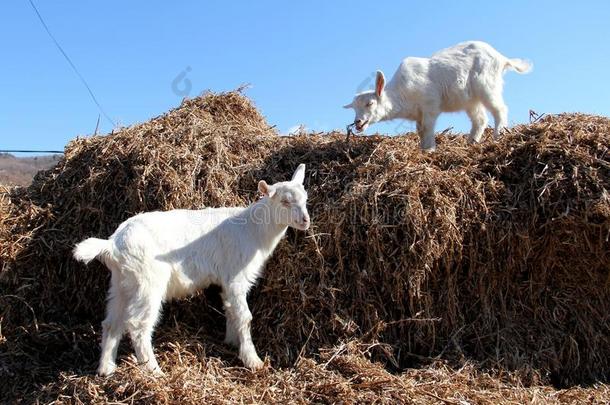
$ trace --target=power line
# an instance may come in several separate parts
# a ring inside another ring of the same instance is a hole
[[[34,10],[45,30],[56,46],[70,65],[79,78],[86,88],[94,102],[97,106],[106,119],[116,128],[116,125],[106,112],[98,101],[90,87],[85,79],[81,74],[75,65],[53,35],[32,0],[28,0],[30,4]]]
[[[0,150],[0,153],[52,153],[63,154],[64,152],[65,151],[53,150]]]

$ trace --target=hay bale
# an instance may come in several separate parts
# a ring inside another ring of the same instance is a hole
[[[525,383],[546,382],[569,384],[609,378],[610,365],[609,278],[610,190],[610,121],[606,118],[574,114],[552,116],[534,124],[517,126],[499,142],[470,147],[460,138],[441,138],[437,154],[421,155],[414,137],[355,137],[347,147],[341,133],[279,137],[243,95],[231,92],[195,98],[162,116],[106,136],[74,139],[66,148],[64,159],[53,169],[39,174],[28,189],[3,189],[0,194],[0,232],[1,288],[15,298],[0,313],[7,354],[4,361],[19,371],[20,361],[41,362],[39,347],[53,345],[68,353],[64,359],[50,359],[73,369],[84,359],[93,365],[109,274],[100,264],[83,267],[69,257],[73,245],[87,236],[108,237],[121,221],[140,211],[246,204],[256,198],[256,180],[279,181],[289,176],[299,162],[309,165],[305,184],[309,192],[313,227],[308,235],[289,231],[250,298],[254,316],[253,335],[260,352],[268,354],[275,366],[291,366],[301,355],[316,356],[342,339],[385,343],[370,353],[391,370],[401,370],[440,357],[455,365],[476,361],[480,368],[517,371]],[[157,336],[169,336],[182,325],[207,331],[202,341],[220,339],[223,322],[217,297],[213,292],[169,305]]]

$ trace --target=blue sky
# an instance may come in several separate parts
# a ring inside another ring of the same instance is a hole
[[[404,2],[364,1],[337,2],[323,1],[293,2],[183,1],[179,2],[141,1],[68,2],[34,0],[51,31],[82,73],[112,120],[125,126],[144,121],[180,104],[181,97],[171,84],[182,72],[192,85],[188,95],[194,96],[206,89],[223,92],[251,82],[247,94],[282,133],[301,123],[313,130],[343,129],[353,118],[353,112],[340,107],[350,101],[358,87],[369,82],[375,69],[382,69],[389,78],[405,56],[427,56],[440,49],[467,39],[486,40],[506,56],[526,58],[534,61],[534,71],[528,75],[506,73],[505,99],[509,107],[509,123],[527,122],[529,109],[547,113],[577,111],[606,115],[610,114],[610,1],[506,1],[502,2],[464,1]],[[0,148],[61,149],[72,138],[93,133],[99,111],[80,81],[47,35],[27,0],[5,0],[0,8],[0,34],[3,56],[0,66]],[[463,131],[469,128],[464,114],[444,114],[436,130],[452,126]],[[413,130],[414,124],[394,122],[371,127],[367,133]],[[102,119],[101,132],[111,131],[113,125]],[[186,93],[185,82],[178,81],[178,93]]]

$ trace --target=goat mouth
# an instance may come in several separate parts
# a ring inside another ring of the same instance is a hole
[[[369,120],[367,120],[360,124],[360,125],[356,123],[355,126],[357,131],[359,132],[363,131],[368,124]]]
[[[302,222],[304,223],[299,223],[297,226],[299,229],[304,231],[308,230],[310,226],[310,222]]]

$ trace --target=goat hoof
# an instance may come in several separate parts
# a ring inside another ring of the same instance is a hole
[[[153,376],[156,377],[160,377],[165,376],[165,374],[161,369],[157,362],[155,361],[153,362],[148,362],[141,364],[140,363],[140,367],[143,367],[145,371],[149,373]]]
[[[166,374],[158,367],[152,370],[149,370],[152,376],[155,377],[164,377]]]
[[[494,131],[493,136],[494,141],[498,141],[507,131],[507,128],[504,127],[496,131]]]
[[[251,356],[253,357],[242,359],[243,362],[246,367],[252,370],[257,370],[262,368],[264,364],[262,360],[257,356]]]
[[[103,377],[112,375],[115,371],[117,367],[115,363],[107,363],[103,364],[100,364],[100,365],[97,370],[98,375]]]

